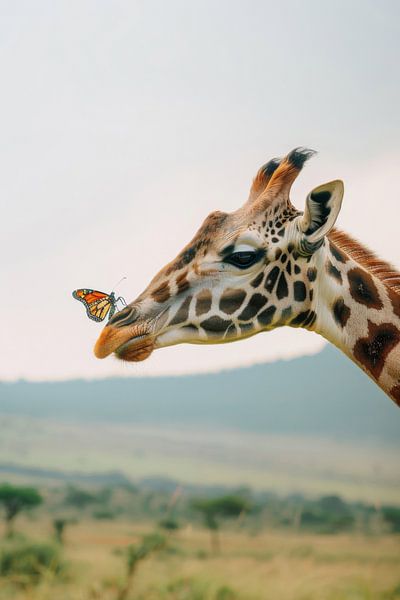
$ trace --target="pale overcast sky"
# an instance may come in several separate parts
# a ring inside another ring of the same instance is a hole
[[[102,326],[87,319],[82,305],[71,298],[71,290],[84,286],[108,291],[121,276],[129,277],[117,290],[129,301],[133,300],[159,268],[176,255],[212,209],[233,210],[245,201],[252,177],[263,162],[301,144],[319,151],[294,186],[292,199],[300,208],[309,189],[331,178],[344,178],[346,189],[340,225],[399,266],[400,262],[399,227],[400,3],[396,1],[348,0],[261,1],[253,0],[34,1],[0,1],[0,99],[1,163],[0,282],[2,299],[0,379],[44,379],[170,373],[221,368],[313,352],[323,346],[322,338],[306,332],[284,329],[235,344],[219,346],[179,346],[158,351],[146,363],[125,365],[112,359],[96,361],[91,350]]]

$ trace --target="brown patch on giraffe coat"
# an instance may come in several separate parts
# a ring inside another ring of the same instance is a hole
[[[212,295],[210,289],[201,290],[197,296],[196,307],[196,315],[199,316],[206,313],[210,310],[212,303]]]
[[[179,275],[176,279],[176,284],[178,289],[176,294],[180,294],[185,291],[189,289],[190,285],[188,279],[187,281],[187,277],[188,271],[185,271]]]
[[[394,314],[398,317],[400,318],[400,294],[391,289],[388,290],[388,295],[392,305]]]
[[[192,298],[192,296],[187,296],[187,297],[183,302],[177,312],[173,318],[170,322],[169,325],[176,325],[184,322],[187,321],[189,315],[189,311],[190,305]]]
[[[238,317],[239,320],[246,321],[252,319],[267,302],[267,298],[261,294],[256,293],[251,296],[249,301],[241,313]]]
[[[265,289],[269,292],[272,292],[275,286],[278,277],[280,272],[280,268],[278,266],[274,266],[270,272],[271,273],[267,274],[266,280],[264,284]]]
[[[273,305],[267,308],[259,314],[257,318],[260,324],[264,326],[271,324],[274,315],[276,311],[276,307]]]
[[[371,275],[366,271],[358,267],[354,267],[347,274],[350,286],[350,292],[353,298],[359,303],[371,308],[380,310],[384,306],[380,298],[378,290]]]
[[[345,263],[347,262],[348,258],[335,244],[331,241],[329,242],[330,248],[330,250],[333,256],[338,262]]]
[[[360,339],[354,344],[353,352],[355,359],[376,379],[378,379],[384,367],[385,361],[387,356],[400,341],[400,331],[391,323],[385,323],[378,325],[368,319],[368,336]]]
[[[261,283],[263,279],[264,275],[264,271],[261,271],[257,276],[257,277],[250,282],[250,284],[253,288],[257,288]]]
[[[286,278],[284,272],[282,271],[279,278],[277,289],[277,298],[280,300],[286,297],[287,297],[289,292]]]
[[[220,211],[216,211],[207,216],[207,217],[193,239],[182,251],[177,257],[177,258],[168,265],[165,270],[165,274],[168,275],[175,271],[183,268],[187,265],[192,262],[195,257],[200,250],[207,248],[215,234],[216,231],[222,227],[229,215]]]
[[[200,325],[206,332],[219,333],[225,332],[230,326],[233,322],[230,320],[226,320],[222,319],[218,316],[213,316],[208,319],[202,321]]]
[[[170,292],[169,285],[168,281],[164,281],[153,291],[151,295],[156,302],[161,303],[162,303],[166,301],[170,298]]]
[[[330,260],[327,260],[326,265],[326,269],[329,275],[333,277],[335,279],[340,283],[342,283],[342,275],[340,271],[334,266]]]
[[[314,267],[309,267],[307,270],[307,277],[310,282],[312,282],[316,280],[317,274],[317,269]]]
[[[400,384],[395,386],[389,392],[392,397],[395,401],[398,406],[400,406]]]
[[[309,329],[313,326],[316,320],[316,313],[312,310],[308,310],[302,312],[297,315],[290,321],[289,325],[293,327],[301,327]]]
[[[351,312],[349,307],[345,303],[343,298],[339,296],[334,303],[332,308],[334,317],[336,322],[343,328],[344,328],[350,316]]]
[[[232,314],[239,309],[243,302],[246,296],[246,292],[242,289],[227,288],[223,293],[220,299],[219,306],[220,310],[228,314]]]

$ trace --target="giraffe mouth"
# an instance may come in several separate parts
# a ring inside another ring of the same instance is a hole
[[[150,331],[140,327],[117,328],[110,326],[106,326],[103,330],[94,347],[94,353],[97,358],[103,359],[113,353],[118,359],[130,362],[138,362],[147,359],[151,354],[155,347],[155,337]]]
[[[115,354],[118,359],[130,362],[139,362],[147,359],[153,351],[155,346],[155,338],[148,335],[140,335],[127,341],[115,350]]]

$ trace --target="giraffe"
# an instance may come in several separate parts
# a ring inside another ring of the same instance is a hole
[[[114,353],[118,358],[127,361],[141,361],[147,359],[155,349],[181,343],[201,343],[210,344],[231,342],[282,326],[301,327],[318,333],[339,348],[370,377],[400,406],[400,272],[345,233],[334,228],[341,206],[344,188],[341,180],[330,181],[313,189],[306,198],[304,211],[297,210],[290,201],[289,195],[292,184],[314,151],[304,148],[295,148],[283,159],[272,159],[259,169],[253,181],[248,198],[244,205],[233,213],[213,212],[207,217],[190,243],[157,274],[139,297],[112,317],[99,336],[94,351],[99,359]]]

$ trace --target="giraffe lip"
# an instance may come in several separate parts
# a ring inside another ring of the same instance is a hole
[[[117,328],[111,325],[104,328],[99,337],[94,348],[94,353],[97,358],[103,359],[113,353],[119,358],[123,360],[144,360],[143,356],[147,353],[149,356],[154,346],[154,338],[146,328],[142,327]]]
[[[139,362],[148,358],[153,351],[155,346],[155,338],[147,333],[132,337],[113,351],[118,359],[130,362]]]

